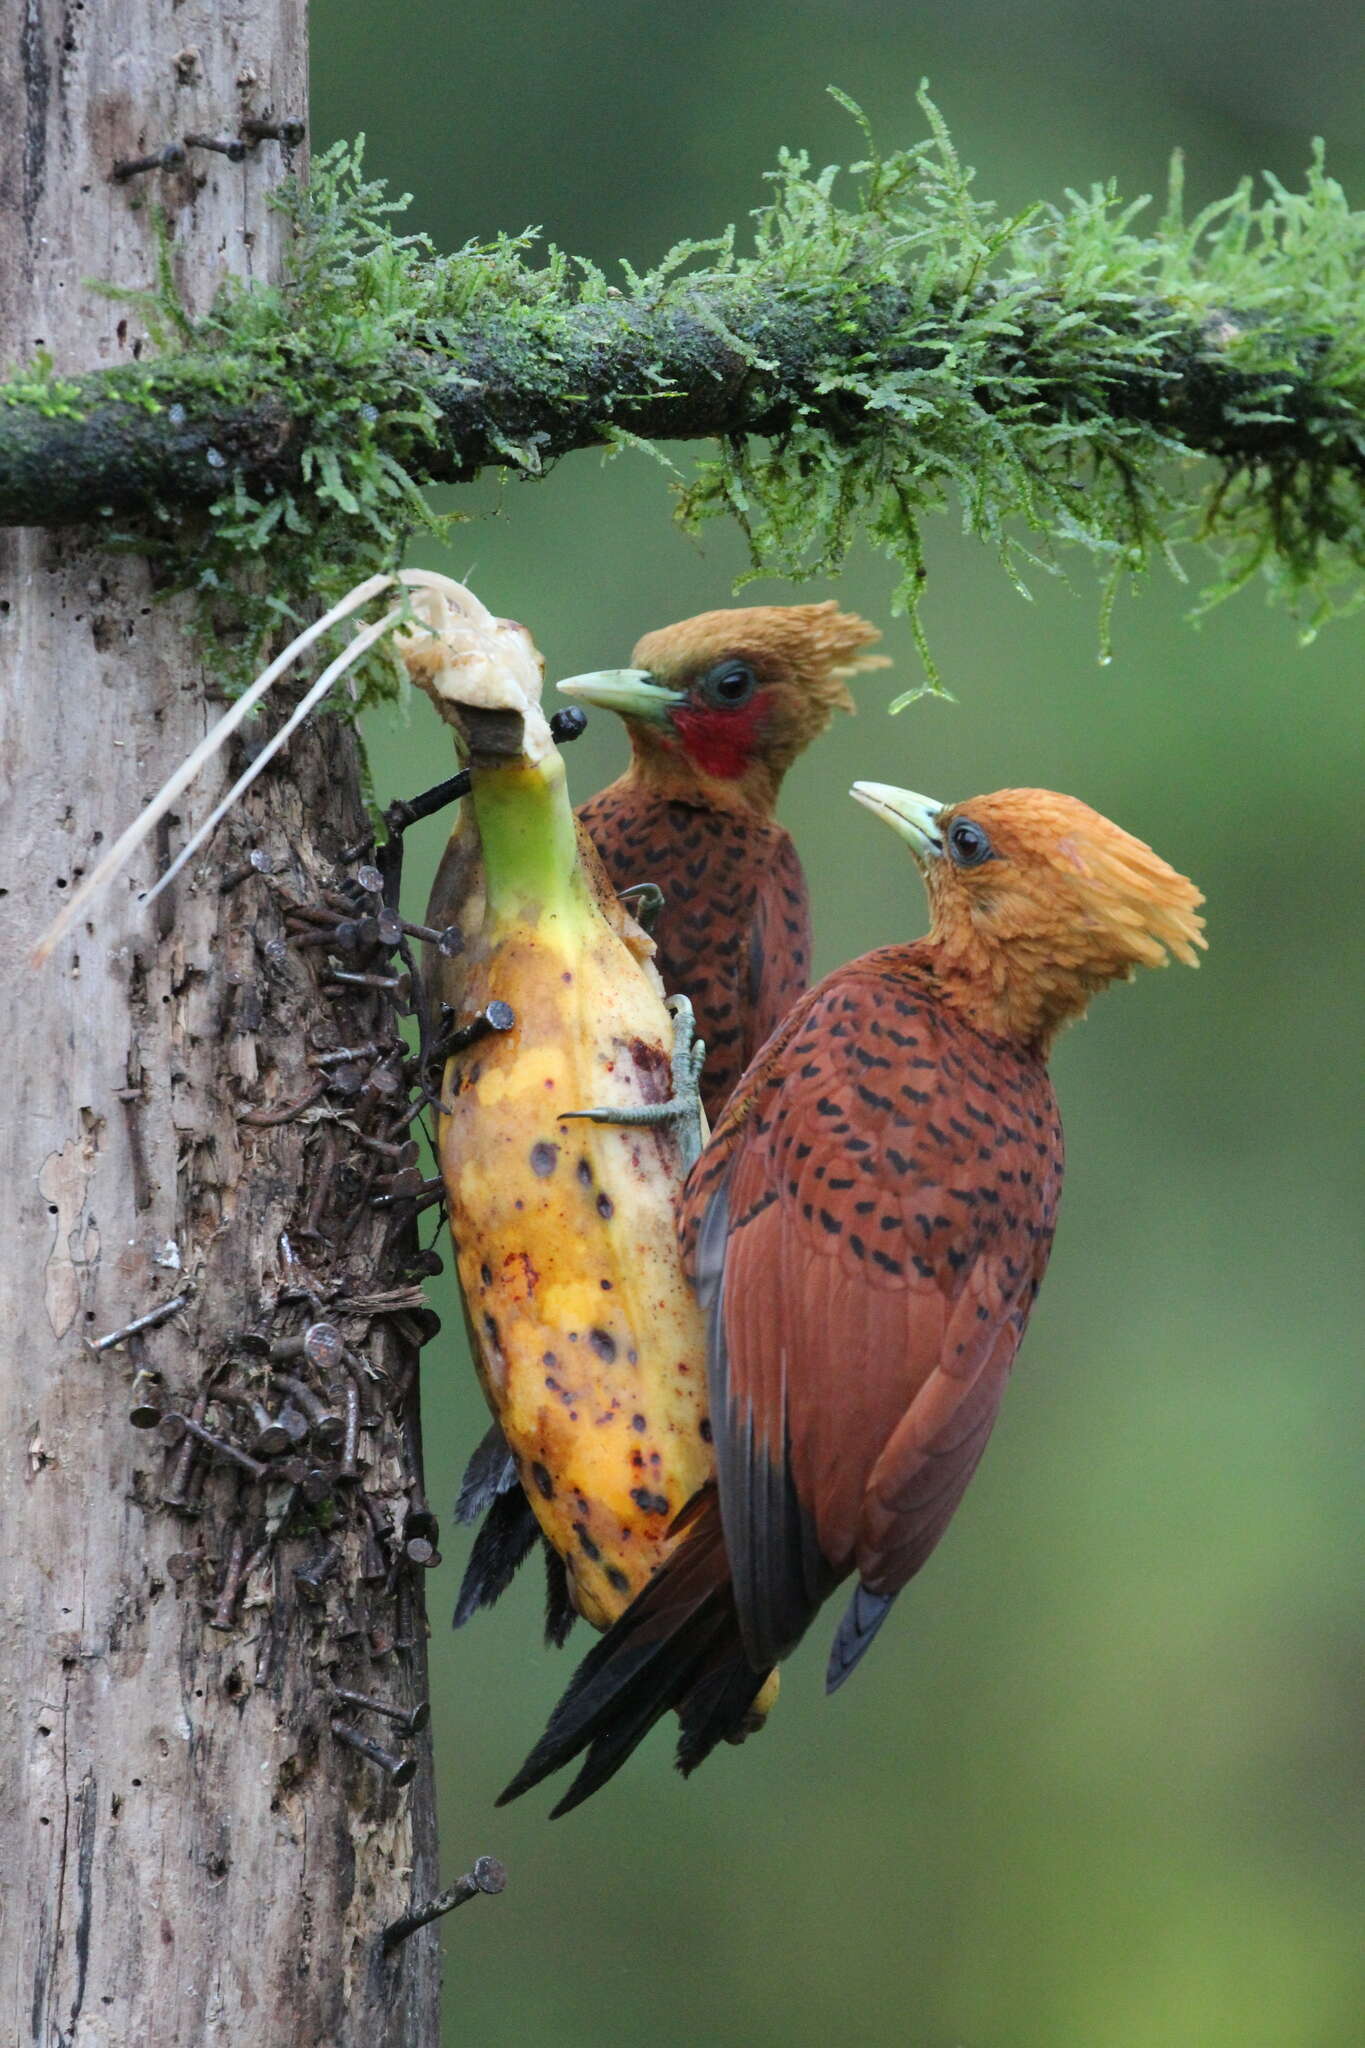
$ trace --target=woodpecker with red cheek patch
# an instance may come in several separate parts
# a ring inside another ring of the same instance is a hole
[[[665,989],[689,996],[707,1055],[700,1092],[714,1122],[743,1070],[809,982],[811,931],[807,883],[792,840],[773,814],[784,775],[795,759],[828,725],[836,710],[854,710],[846,679],[888,661],[864,651],[881,637],[876,628],[830,602],[716,610],[646,634],[633,651],[633,669],[580,676],[558,686],[574,700],[617,711],[627,726],[633,761],[624,775],[577,810],[617,888],[654,883],[665,898],[652,932]]]
[[[828,1659],[827,1690],[840,1687],[867,1650],[896,1597],[938,1544],[983,1452],[1048,1259],[1063,1173],[1062,1136],[1046,1062],[1054,1038],[1107,984],[1173,956],[1193,966],[1203,939],[1199,891],[1142,843],[1070,796],[1017,788],[946,806],[884,784],[858,783],[852,793],[907,841],[926,881],[933,927],[927,940],[885,947],[836,971],[798,1002],[743,1079],[687,1182],[681,1213],[683,1259],[707,1321],[707,1372],[717,1473],[678,1520],[679,1543],[582,1665],[506,1799],[587,1752],[559,1813],[602,1785],[667,1709],[680,1711],[679,1767],[688,1772],[722,1739],[737,1735],[770,1669],[796,1646],[835,1587],[854,1580]]]

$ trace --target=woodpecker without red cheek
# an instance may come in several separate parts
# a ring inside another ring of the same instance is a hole
[[[655,883],[665,899],[653,929],[664,986],[689,996],[708,1055],[701,1090],[709,1118],[716,1119],[741,1072],[808,984],[812,940],[806,880],[792,840],[773,814],[783,778],[794,759],[825,729],[836,710],[854,709],[845,679],[887,661],[864,651],[881,636],[870,624],[827,603],[714,611],[650,633],[634,648],[634,669],[577,678],[559,688],[577,700],[615,710],[625,720],[632,747],[632,765],[621,778],[578,810],[616,887]]]
[[[840,1686],[871,1643],[894,1598],[935,1548],[980,1458],[1048,1259],[1063,1173],[1062,1136],[1046,1062],[1054,1036],[1104,985],[1173,954],[1192,966],[1203,943],[1198,891],[1141,843],[1073,799],[1035,790],[1004,791],[947,808],[885,785],[857,784],[853,794],[905,837],[925,875],[933,921],[927,940],[882,949],[835,972],[802,999],[744,1077],[687,1184],[681,1222],[685,1261],[707,1320],[708,1383],[719,1476],[692,1504],[686,1538],[582,1666],[507,1798],[587,1750],[562,1812],[604,1782],[663,1711],[680,1704],[684,1771],[737,1728],[765,1673],[797,1644],[830,1592],[856,1577],[829,1656],[827,1688]]]

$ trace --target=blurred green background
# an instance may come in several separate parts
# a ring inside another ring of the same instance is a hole
[[[445,1624],[467,1545],[452,1527],[431,1608],[444,1872],[494,1852],[510,1866],[508,1893],[447,1921],[447,2043],[864,2044],[925,2048],[1334,2048],[1363,2040],[1355,1709],[1360,1261],[1350,1220],[1360,959],[1345,916],[1359,822],[1356,706],[1365,633],[1347,624],[1305,651],[1253,590],[1193,630],[1189,596],[1161,573],[1117,609],[1113,665],[1097,665],[1095,580],[1079,559],[1071,587],[1039,577],[1032,606],[945,520],[930,536],[927,627],[956,703],[925,702],[888,724],[886,702],[917,675],[907,629],[889,618],[890,569],[863,553],[836,594],[886,627],[895,670],[860,681],[860,709],[797,767],[783,803],[812,878],[821,968],[923,927],[918,883],[891,837],[847,802],[851,778],[891,778],[948,798],[1018,782],[1074,791],[1152,842],[1207,890],[1212,951],[1197,977],[1179,968],[1110,995],[1055,1059],[1071,1158],[1058,1249],[992,1449],[950,1536],[847,1691],[823,1700],[824,1625],[792,1661],[769,1733],[682,1784],[662,1730],[592,1805],[551,1828],[543,1794],[498,1815],[490,1802],[538,1733],[571,1665],[539,1644],[539,1571],[457,1639]],[[1297,180],[1316,131],[1358,204],[1365,195],[1365,18],[1339,1],[1280,10],[1209,0],[1122,5],[884,4],[505,4],[482,13],[423,1],[320,0],[314,11],[314,143],[366,131],[369,169],[416,196],[409,219],[444,245],[529,223],[606,267],[745,218],[783,142],[847,163],[859,140],[824,86],[854,94],[887,144],[922,133],[913,90],[925,73],[983,192],[1009,207],[1114,174],[1126,196],[1162,189],[1169,148],[1183,143],[1196,205],[1262,167]],[[699,548],[672,529],[667,476],[644,458],[577,456],[542,483],[479,484],[442,566],[533,628],[553,676],[623,662],[641,630],[728,600],[741,546],[717,527]],[[426,1356],[429,1490],[446,1505],[483,1418],[447,1277],[435,1287],[447,1332]],[[380,792],[410,794],[444,770],[445,747],[422,706],[369,732]],[[622,765],[621,732],[601,714],[568,759],[583,796]],[[440,839],[432,827],[409,858],[415,910]],[[830,594],[761,584],[751,601]]]

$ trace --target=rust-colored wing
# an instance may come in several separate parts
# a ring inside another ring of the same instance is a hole
[[[654,927],[658,967],[668,992],[688,995],[708,1051],[701,1089],[708,1116],[715,1121],[746,1066],[807,983],[810,957],[810,920],[805,879],[791,838],[780,826],[747,813],[702,807],[655,795],[626,778],[584,803],[578,811],[617,890],[653,881],[666,899]]]
[[[740,1089],[688,1186],[683,1223],[685,1252],[709,1320],[709,1368],[723,1520],[747,1652],[758,1669],[789,1651],[832,1586],[856,1568],[871,1628],[940,1538],[981,1453],[1047,1258],[1062,1174],[1061,1136],[1047,1073],[1038,1057],[977,1033],[941,999],[915,948],[890,948],[830,977],[800,1003]]]

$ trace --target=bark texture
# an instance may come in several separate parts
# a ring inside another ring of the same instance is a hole
[[[393,1035],[382,992],[344,985],[323,996],[326,947],[298,948],[287,906],[340,879],[339,849],[365,831],[350,736],[322,725],[305,734],[167,903],[149,917],[131,906],[155,867],[149,860],[38,975],[27,949],[92,857],[204,731],[215,695],[175,606],[156,604],[146,563],[97,553],[88,536],[58,530],[0,535],[0,773],[9,855],[0,884],[7,1103],[0,1129],[0,1312],[7,1337],[0,1386],[0,2040],[49,2048],[232,2043],[274,2048],[427,2048],[436,2040],[437,1935],[429,1928],[384,1957],[381,1929],[437,1889],[429,1744],[355,1708],[339,1717],[419,1766],[405,1790],[334,1734],[330,1680],[408,1706],[425,1695],[424,1623],[404,1540],[425,1527],[414,1408],[401,1392],[425,1328],[402,1265],[405,1231],[365,1198],[384,1159],[355,1138],[395,1104],[352,1063],[315,1064],[332,1047]],[[306,113],[306,0],[95,6],[69,0],[0,0],[0,356],[14,362],[46,348],[65,372],[130,361],[141,348],[137,317],[85,288],[92,276],[145,283],[153,262],[147,200],[166,208],[187,303],[202,311],[222,274],[274,275],[280,230],[263,199],[300,161],[266,140],[239,162],[192,147],[182,169],[111,184],[110,166],[193,133],[235,135],[242,119]],[[282,1369],[344,1415],[346,1381],[264,1351],[323,1319],[341,1334],[368,1417],[354,1481],[313,1437],[289,1479],[276,1458],[269,1485],[221,1454],[129,1426],[133,1373],[141,1413],[194,1410],[211,1386],[238,1388],[239,1401],[199,1406],[213,1433],[250,1446],[242,1389],[278,1411]],[[171,1319],[100,1352],[89,1343],[183,1291],[194,1293]],[[275,856],[276,875],[220,887],[251,845]],[[224,784],[211,774],[184,807],[198,818]],[[301,1119],[242,1121],[309,1096]],[[317,1087],[341,1065],[346,1099]]]

